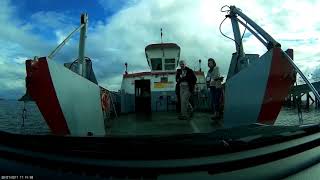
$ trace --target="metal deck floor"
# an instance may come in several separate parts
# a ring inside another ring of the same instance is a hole
[[[201,133],[205,133],[213,131],[221,126],[221,122],[213,123],[212,119],[211,121],[212,114],[200,112],[195,112],[193,116],[190,120],[179,120],[177,113],[173,112],[154,112],[150,115],[140,114],[121,114],[117,119],[113,120],[112,125],[110,130],[109,128],[109,135],[163,135],[182,134]]]

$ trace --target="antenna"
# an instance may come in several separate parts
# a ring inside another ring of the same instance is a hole
[[[161,44],[163,44],[163,40],[162,36],[163,38],[162,28],[160,29],[161,33]],[[162,51],[163,58],[165,55],[164,50],[162,45],[161,47]]]
[[[125,62],[125,74],[128,74],[127,67],[128,69],[128,64],[129,63]]]
[[[163,38],[162,28],[160,29],[161,33],[161,45],[163,42],[162,36]]]

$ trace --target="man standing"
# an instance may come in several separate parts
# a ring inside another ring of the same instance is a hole
[[[187,112],[192,113],[193,109],[189,101],[192,94],[193,94],[195,86],[197,79],[192,69],[188,68],[184,60],[180,60],[179,64],[181,69],[178,69],[176,75],[176,79],[177,83],[176,88],[176,93],[178,88],[180,89],[180,99],[179,97],[181,106],[180,110],[181,114],[178,119],[185,120],[186,120],[190,118],[190,114]]]
[[[213,113],[213,115],[212,119],[216,119],[221,117],[220,110],[220,100],[222,93],[222,87],[221,83],[223,79],[223,77],[220,77],[220,74],[218,66],[217,66],[215,61],[213,58],[209,58],[208,60],[208,64],[209,70],[207,74],[206,79],[207,86],[210,90],[210,101],[211,109]]]
[[[177,69],[176,76],[176,83],[175,90],[177,102],[176,107],[176,111],[177,113],[181,113],[181,106],[180,91],[180,84],[179,80],[180,82],[181,73],[181,69]]]

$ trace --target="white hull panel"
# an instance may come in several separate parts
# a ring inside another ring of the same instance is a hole
[[[269,73],[271,67],[272,55],[272,51],[269,51],[257,62],[253,65],[249,66],[231,78],[226,82],[225,91],[225,98],[224,121],[224,126],[228,127],[251,124],[256,122],[259,115],[261,106],[263,101],[267,84]]]
[[[101,107],[100,88],[99,86],[69,70],[63,66],[52,61],[48,61],[48,64],[52,80],[60,106],[62,110],[68,126],[72,135],[87,135],[88,132],[92,132],[94,136],[95,135],[104,135],[106,134],[105,130],[103,114]]]

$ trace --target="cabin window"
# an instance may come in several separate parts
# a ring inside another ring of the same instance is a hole
[[[162,59],[160,58],[151,58],[152,71],[153,70],[162,70]]]
[[[165,63],[167,64],[170,63],[168,64],[172,63],[175,64],[175,59],[165,59]]]
[[[165,64],[165,70],[175,70],[175,66],[176,68],[175,64]]]
[[[165,59],[165,70],[175,70],[176,64],[175,63],[175,59],[174,58],[172,59]]]

